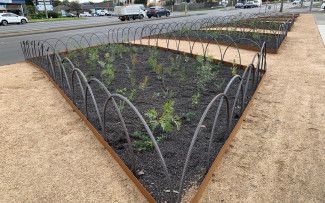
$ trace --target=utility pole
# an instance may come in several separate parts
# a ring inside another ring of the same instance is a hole
[[[311,13],[312,9],[314,0],[310,0],[310,6],[309,10]]]
[[[46,19],[48,19],[48,14],[46,6],[45,0],[43,0],[44,9],[45,13]]]
[[[281,0],[280,11],[281,12],[283,12],[283,8],[284,0]]]

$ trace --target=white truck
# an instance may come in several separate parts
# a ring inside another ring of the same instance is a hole
[[[133,19],[133,20],[137,19],[141,19],[145,17],[146,17],[146,13],[145,8],[142,4],[133,4],[135,5],[120,6],[116,6],[114,9],[115,14],[116,14],[121,21],[123,21]]]

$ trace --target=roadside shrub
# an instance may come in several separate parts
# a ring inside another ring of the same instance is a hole
[[[61,16],[59,14],[53,11],[49,11],[48,13],[48,17],[51,18],[58,18]]]

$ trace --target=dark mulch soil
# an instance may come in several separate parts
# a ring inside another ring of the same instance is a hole
[[[283,23],[287,21],[281,21],[270,19],[259,20],[259,19],[254,18],[252,19],[247,19],[234,22],[231,22],[224,25],[225,26],[221,25],[220,27],[233,27],[244,28],[261,29],[272,30],[276,31],[280,29],[280,25],[281,26],[285,24]]]
[[[106,82],[107,89],[113,93],[119,93],[129,98],[148,122],[148,117],[144,114],[150,109],[155,108],[160,115],[163,110],[163,105],[169,100],[174,101],[175,114],[181,118],[181,126],[178,131],[174,125],[173,131],[168,133],[159,128],[153,132],[167,164],[168,169],[171,175],[172,183],[168,183],[161,164],[156,152],[150,147],[145,150],[135,146],[136,163],[135,167],[127,152],[127,141],[120,121],[111,103],[106,111],[107,119],[103,136],[129,168],[132,169],[141,182],[157,201],[161,202],[169,200],[170,192],[174,190],[173,195],[177,194],[182,171],[192,137],[203,112],[208,104],[213,98],[224,90],[227,84],[234,74],[243,74],[243,69],[233,69],[214,62],[204,62],[204,66],[209,66],[212,77],[204,86],[198,104],[193,104],[193,96],[198,92],[199,72],[202,68],[202,64],[194,57],[151,47],[122,45],[110,45],[90,48],[69,53],[68,57],[89,77],[95,77]],[[201,132],[195,146],[186,177],[185,189],[198,184],[202,181],[207,170],[225,141],[230,131],[227,127],[226,118],[224,107],[218,121],[211,154],[208,157],[207,150],[209,137],[218,101],[209,113],[201,128]],[[116,99],[126,123],[129,134],[136,132],[142,132],[146,134],[143,126],[138,118],[130,108],[120,100]],[[102,74],[103,68],[99,65],[98,61],[107,61],[114,58],[112,63],[115,73],[115,79],[108,85],[106,79]],[[107,98],[102,89],[95,85],[91,86],[101,113]],[[156,53],[158,63],[163,69],[164,82],[148,64],[152,53]],[[88,105],[89,119],[98,130],[102,131],[95,113],[93,105]],[[76,84],[76,104],[81,111],[85,113],[82,96]],[[239,102],[236,106],[233,127],[242,113]],[[237,84],[229,92],[230,104],[232,104],[237,88]],[[249,86],[246,105],[255,90],[254,85]],[[135,136],[131,136],[134,147],[137,141],[144,141]],[[66,91],[67,95],[72,99],[72,93]],[[147,85],[143,84],[147,77]],[[129,79],[131,73],[133,80]],[[91,59],[97,62],[91,63]],[[72,72],[67,70],[68,74]]]
[[[223,45],[227,45],[244,49],[254,50],[259,51],[263,43],[266,42],[266,51],[268,52],[275,53],[280,46],[285,37],[285,36],[281,35],[266,33],[249,32],[241,31],[219,30],[218,31],[212,30],[205,30],[189,31],[177,31],[170,33],[162,34],[161,38],[165,37],[172,39],[176,38],[178,39],[191,40],[200,42],[204,42],[217,43]]]

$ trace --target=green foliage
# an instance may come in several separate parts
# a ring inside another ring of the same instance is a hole
[[[147,87],[149,79],[148,75],[147,77],[146,75],[144,79],[141,83],[140,81],[139,87],[142,91],[143,90]]]
[[[150,126],[153,131],[160,127],[163,131],[167,133],[171,133],[174,130],[175,126],[177,130],[179,130],[181,125],[181,121],[180,117],[175,114],[174,105],[174,101],[172,100],[168,100],[163,106],[163,111],[161,115],[162,116],[159,116],[157,111],[153,108],[154,109],[150,109],[144,114],[148,117]]]
[[[231,68],[231,72],[232,76],[238,75],[237,74],[237,67],[236,62],[234,59],[233,64]]]
[[[133,67],[134,69],[135,67],[138,63],[139,63],[137,58],[137,54],[135,53],[134,52],[131,56],[131,63]]]
[[[117,93],[122,95],[128,98],[128,100],[133,101],[135,98],[137,93],[137,89],[131,88],[133,89],[128,90],[127,88],[123,88],[121,89],[117,89],[116,91]]]
[[[99,54],[98,49],[94,48],[89,49],[85,50],[88,51],[88,55],[86,59],[86,64],[89,68],[89,69],[93,71],[96,70],[98,62],[99,62]]]
[[[100,61],[98,62],[99,64],[102,68],[103,69],[102,72],[103,81],[104,81],[106,85],[110,85],[113,81],[115,78],[115,71],[113,65],[113,59],[111,58],[110,57],[109,53],[106,53],[105,56],[105,63],[104,61]],[[90,57],[89,57],[91,62],[93,62],[93,60],[97,60],[98,58],[98,54],[97,56],[93,55]]]
[[[214,78],[212,61],[211,58],[205,58],[201,56],[199,56],[198,55],[197,60],[199,64],[197,68],[197,77],[198,75],[197,82],[197,86],[199,91],[204,91],[207,84],[213,80]]]
[[[252,32],[251,35],[252,33],[252,38],[258,40],[262,37],[261,36],[260,34],[256,32]]]
[[[154,149],[154,147],[153,143],[150,138],[146,133],[140,131],[136,131],[132,133],[131,136],[136,139],[133,143],[134,147],[139,151],[150,151]],[[163,139],[163,137],[159,136],[161,137],[157,137],[157,142],[161,142]]]
[[[149,124],[150,128],[154,131],[159,125],[158,116],[158,111],[157,113],[156,109],[152,108],[153,109],[149,109],[145,114],[149,120]]]
[[[79,2],[73,1],[71,2],[70,2],[69,6],[70,10],[71,11],[69,12],[74,11],[78,13],[82,11],[81,4],[77,3]]]
[[[174,124],[176,126],[177,130],[179,130],[181,125],[180,117],[176,115],[175,114],[174,105],[174,101],[172,100],[168,100],[163,106],[163,111],[162,115],[159,120],[159,122],[163,130],[168,133],[172,132],[174,128]]]
[[[199,103],[201,95],[200,92],[196,92],[192,97],[192,104],[193,106],[197,106]]]
[[[129,51],[129,47],[128,49],[125,45],[121,44],[111,44],[109,48],[110,53],[114,56],[120,56],[118,57],[123,58],[123,54]]]
[[[190,111],[190,112],[185,113],[184,116],[185,120],[188,122],[189,122],[193,119],[196,114],[195,113]]]
[[[157,56],[158,58],[158,50],[156,49],[151,49],[150,54],[148,59],[148,63],[151,69],[154,70],[155,70],[157,65],[158,65]]]
[[[175,4],[175,0],[167,0],[165,4],[165,6],[171,6]]]

